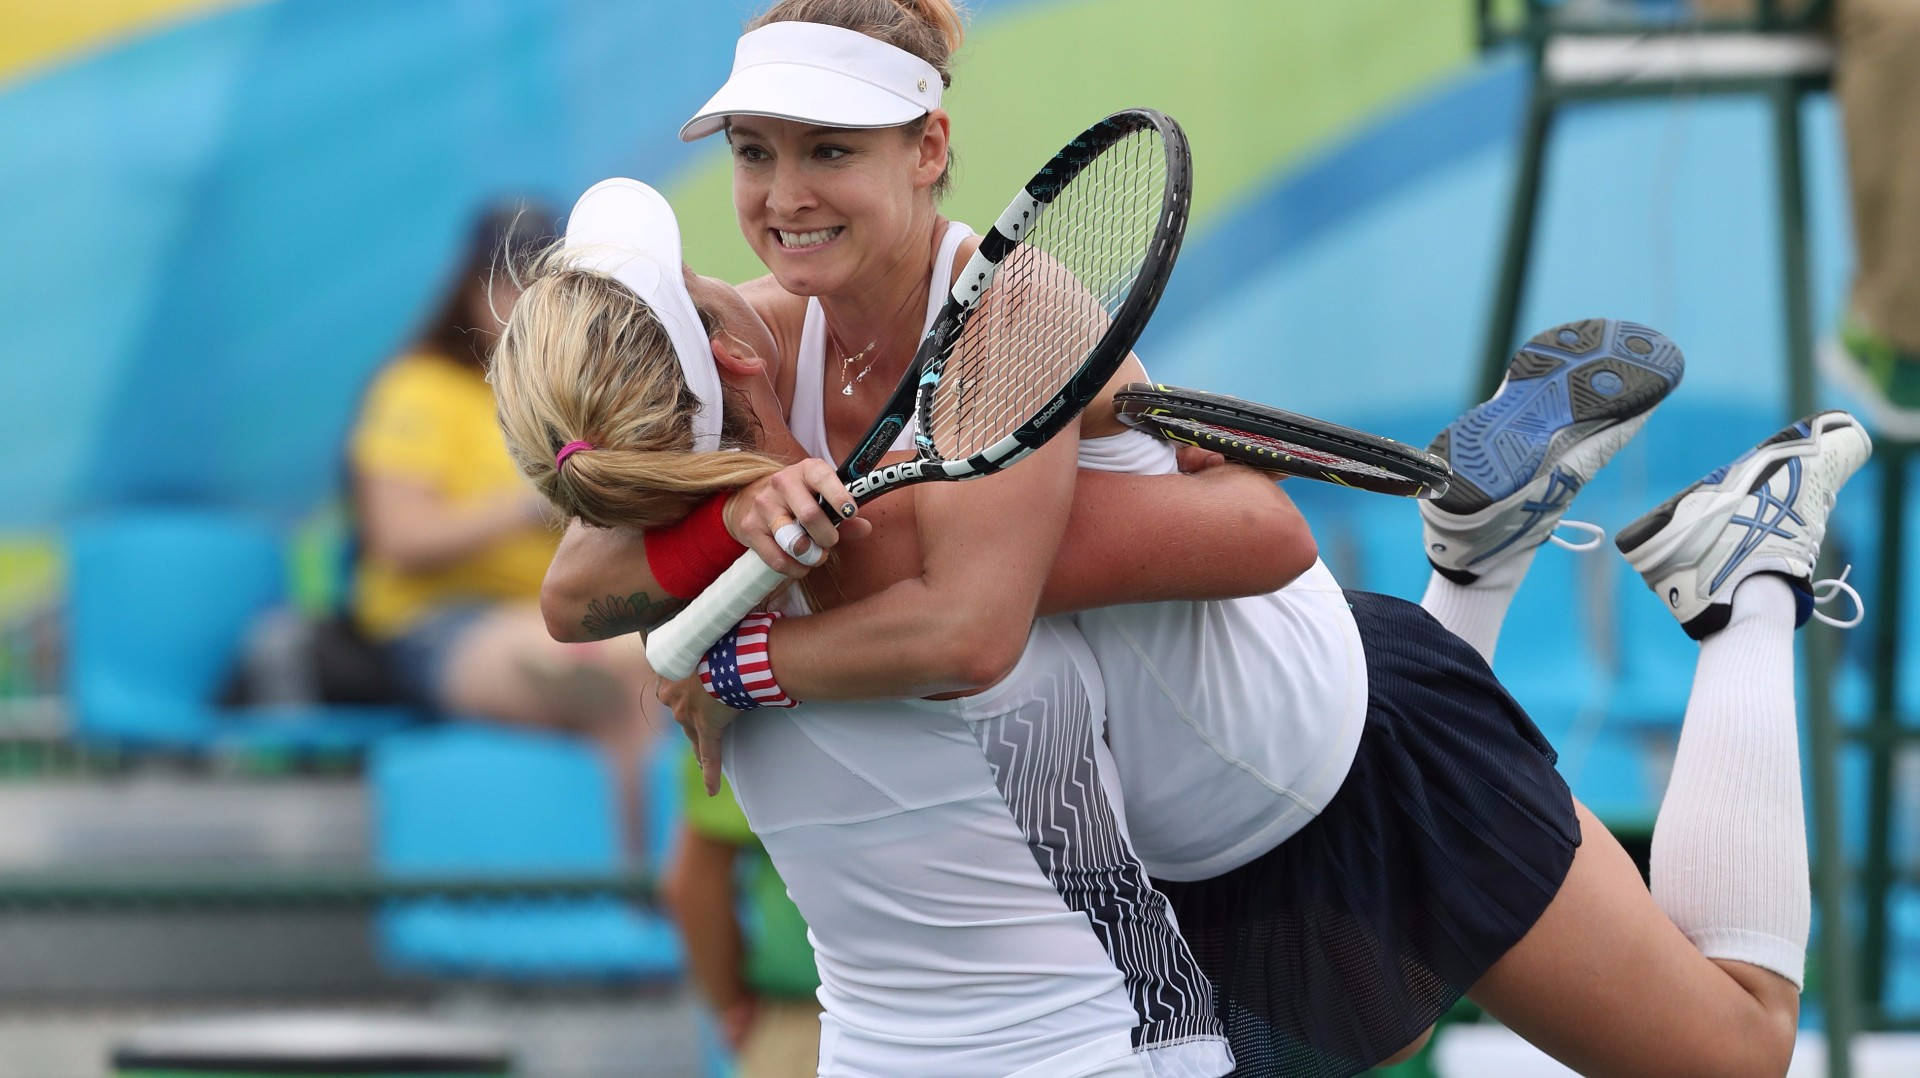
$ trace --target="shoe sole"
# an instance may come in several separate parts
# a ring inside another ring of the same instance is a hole
[[[1517,351],[1498,394],[1455,421],[1434,440],[1429,451],[1448,459],[1456,476],[1448,492],[1433,507],[1459,517],[1474,514],[1511,495],[1537,477],[1544,461],[1564,455],[1574,444],[1602,430],[1648,412],[1680,384],[1685,362],[1680,349],[1659,332],[1635,323],[1609,319],[1593,319],[1556,326],[1535,336]]]

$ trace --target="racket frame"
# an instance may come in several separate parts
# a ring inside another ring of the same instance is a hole
[[[1375,492],[1429,499],[1443,496],[1451,481],[1452,472],[1445,459],[1400,442],[1342,425],[1220,394],[1162,384],[1131,383],[1114,394],[1115,416],[1125,424],[1171,440],[1197,445],[1249,466]],[[1304,449],[1339,456],[1392,473],[1398,479],[1388,480],[1335,470],[1317,462],[1232,438],[1234,432],[1297,443]],[[1203,435],[1195,439],[1175,437],[1156,418],[1167,417],[1220,427],[1224,435]]]

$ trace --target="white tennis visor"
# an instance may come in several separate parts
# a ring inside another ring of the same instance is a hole
[[[563,247],[567,260],[582,268],[607,274],[645,302],[666,330],[688,384],[701,406],[693,418],[695,452],[718,451],[722,424],[722,387],[707,335],[684,282],[680,234],[672,206],[653,188],[637,180],[615,177],[596,183],[578,199],[568,218]]]
[[[806,22],[775,22],[745,34],[738,40],[732,74],[724,86],[679,130],[682,141],[693,141],[722,130],[728,117],[738,115],[764,116],[829,127],[870,128],[901,126],[939,107],[943,88],[939,71],[919,57],[863,34],[838,27]]]

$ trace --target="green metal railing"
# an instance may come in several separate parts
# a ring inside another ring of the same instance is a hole
[[[211,910],[280,910],[369,907],[393,900],[438,898],[453,901],[546,900],[612,895],[652,903],[657,881],[648,874],[544,874],[520,876],[393,876],[365,870],[301,871],[252,871],[179,873],[0,873],[0,913],[161,911],[204,912]]]
[[[1920,1015],[1896,1016],[1886,1012],[1885,1001],[1889,954],[1888,894],[1896,882],[1913,879],[1913,865],[1902,871],[1892,862],[1895,762],[1903,748],[1920,744],[1920,729],[1900,723],[1899,662],[1904,616],[1900,603],[1904,577],[1904,530],[1907,483],[1914,444],[1883,439],[1875,445],[1881,483],[1878,567],[1870,607],[1875,612],[1877,628],[1870,660],[1870,708],[1865,724],[1847,731],[1851,741],[1865,747],[1868,755],[1867,848],[1860,879],[1868,897],[1862,934],[1863,967],[1860,982],[1865,1021],[1880,1028],[1920,1029]]]

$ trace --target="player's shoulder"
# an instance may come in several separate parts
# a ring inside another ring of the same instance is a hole
[[[957,247],[951,267],[950,277],[947,283],[949,288],[957,281],[981,243],[982,237],[977,234],[970,234],[961,241]]]
[[[807,307],[807,298],[787,291],[769,274],[738,285],[738,291],[765,324],[773,338],[777,355],[766,357],[775,386],[783,405],[791,407],[794,372],[802,338]]]
[[[770,273],[738,285],[739,292],[777,335],[788,325],[798,328],[805,316],[808,298],[791,293],[783,288]]]

